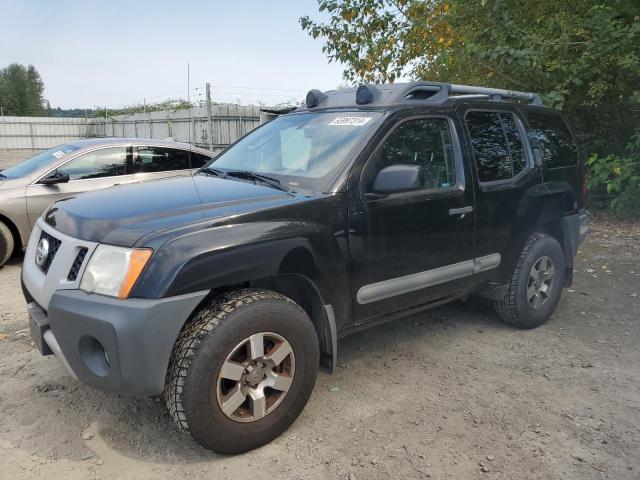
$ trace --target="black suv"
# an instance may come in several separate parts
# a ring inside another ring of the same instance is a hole
[[[283,432],[298,416],[311,394],[319,366],[331,371],[336,363],[338,337],[472,294],[494,300],[498,314],[511,325],[524,328],[538,327],[551,315],[573,274],[573,259],[586,231],[583,166],[573,137],[561,114],[543,106],[536,94],[429,82],[417,82],[324,92],[310,90],[304,106],[251,132],[194,175],[89,193],[54,203],[40,218],[31,235],[23,267],[23,283],[33,339],[42,355],[55,354],[74,377],[100,389],[142,395],[162,395],[179,428],[207,448],[226,453],[239,452],[264,444]]]

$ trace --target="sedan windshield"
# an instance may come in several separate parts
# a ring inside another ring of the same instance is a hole
[[[369,112],[333,112],[331,113],[310,113],[289,115],[280,117],[250,133],[232,147],[221,154],[206,167],[222,172],[253,172],[278,179],[285,188],[295,189],[299,187],[315,191],[325,190],[342,166],[355,145],[380,117],[381,113]]]
[[[2,175],[7,178],[18,178],[27,176],[43,167],[56,161],[74,151],[79,149],[79,147],[68,144],[63,144],[46,151],[40,153],[14,166],[2,171]]]

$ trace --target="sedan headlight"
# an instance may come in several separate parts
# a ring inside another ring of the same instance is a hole
[[[133,249],[108,245],[100,244],[93,253],[85,270],[79,288],[90,293],[95,293],[122,298],[127,298],[153,252],[151,249]]]

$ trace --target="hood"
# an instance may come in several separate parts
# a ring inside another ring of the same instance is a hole
[[[115,187],[67,198],[54,203],[45,214],[45,222],[61,232],[73,237],[85,240],[132,247],[141,237],[154,232],[171,229],[208,219],[218,219],[233,215],[239,215],[296,201],[294,195],[262,185],[201,175],[190,177],[178,177]]]

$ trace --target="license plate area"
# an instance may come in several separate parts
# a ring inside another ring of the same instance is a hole
[[[44,332],[50,328],[46,313],[34,302],[29,303],[27,308],[28,312],[30,334],[31,338],[39,352],[44,356],[54,354],[44,340]]]

